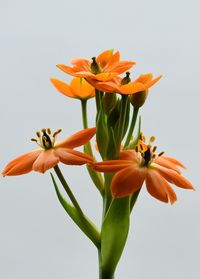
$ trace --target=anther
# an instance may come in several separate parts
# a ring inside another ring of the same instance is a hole
[[[41,131],[44,133],[46,133],[46,129],[44,127]]]
[[[150,138],[150,142],[154,142],[155,140],[155,136],[151,136]]]
[[[33,138],[31,138],[31,142],[32,141],[37,143],[37,139]]]
[[[53,133],[53,137],[56,137],[62,130],[63,129],[59,129]]]
[[[38,130],[36,133],[36,134],[39,139],[41,135],[41,134]]]
[[[154,160],[156,158],[156,154],[153,154],[152,157]]]
[[[158,155],[159,157],[163,155],[164,153],[165,152],[160,152]]]
[[[155,150],[156,152],[157,147],[158,146],[154,146],[152,150],[154,154]]]
[[[136,146],[135,149],[136,152],[138,152],[138,146]]]
[[[47,132],[50,136],[51,134],[51,129],[49,128],[47,128]]]
[[[141,144],[139,145],[141,150],[143,151],[143,145]]]

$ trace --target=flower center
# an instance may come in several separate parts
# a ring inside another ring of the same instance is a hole
[[[92,62],[90,66],[91,72],[96,75],[97,74],[101,72],[101,70],[99,64],[96,60],[96,57],[92,57]]]
[[[163,155],[165,153],[163,152],[159,152],[161,153],[157,154],[155,152],[157,148],[157,146],[151,146],[152,142],[154,142],[155,138],[154,136],[150,137],[149,144],[145,143],[145,138],[143,134],[142,135],[141,133],[140,138],[136,147],[136,152],[141,154],[142,159],[141,166],[144,167],[148,167],[156,157],[159,157]]]
[[[61,132],[61,129],[59,129],[52,134],[50,129],[49,128],[45,129],[45,128],[40,131],[37,131],[36,134],[38,138],[39,139],[32,138],[31,140],[35,142],[42,148],[46,150],[53,148],[58,134]]]

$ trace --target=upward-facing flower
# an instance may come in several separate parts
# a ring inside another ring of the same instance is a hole
[[[184,189],[194,189],[191,183],[187,179],[182,176],[180,171],[178,167],[184,167],[179,161],[173,158],[163,156],[163,152],[157,155],[155,152],[156,147],[152,147],[145,145],[140,144],[140,151],[138,147],[137,150],[125,150],[121,152],[119,160],[113,160],[96,163],[93,166],[95,170],[108,173],[115,173],[112,180],[111,188],[113,196],[117,198],[120,198],[128,196],[140,189],[144,181],[146,182],[146,188],[150,195],[161,201],[166,202],[170,201],[173,205],[177,198],[174,191],[169,184],[170,183],[175,185]]]
[[[76,77],[80,77],[85,78],[89,80],[107,81],[120,74],[121,74],[131,68],[135,63],[136,62],[128,61],[120,61],[120,55],[119,51],[118,51],[114,53],[113,50],[106,50],[96,57],[93,57],[92,60],[88,60],[84,58],[78,58],[74,59],[71,61],[72,65],[72,67],[61,64],[57,65],[58,68],[71,75]]]
[[[94,135],[97,129],[94,128],[90,128],[80,131],[68,138],[60,142],[56,142],[56,138],[58,134],[62,131],[60,129],[51,135],[51,129],[42,129],[41,132],[37,132],[38,139],[31,139],[34,141],[40,146],[40,148],[27,153],[13,160],[7,165],[2,173],[3,176],[12,176],[25,174],[30,172],[33,170],[38,172],[43,173],[47,170],[52,168],[61,162],[67,165],[81,165],[93,162],[93,158],[90,156],[78,151],[74,150],[74,148],[83,145],[89,141]]]
[[[146,91],[161,79],[162,75],[155,78],[152,77],[154,76],[150,73],[144,74],[139,76],[136,80],[128,82],[123,83],[124,79],[125,81],[129,79],[129,77],[130,73],[128,71],[125,78],[123,79],[120,77],[115,77],[112,79],[107,81],[103,81],[91,80],[90,82],[96,89],[110,93],[109,92],[113,93],[114,92],[126,95],[131,95],[140,92]]]
[[[85,79],[76,77],[71,80],[70,84],[63,82],[54,78],[52,78],[50,79],[52,83],[59,92],[66,96],[73,98],[80,99],[82,100],[91,98],[95,96],[95,91],[94,87],[89,84]]]

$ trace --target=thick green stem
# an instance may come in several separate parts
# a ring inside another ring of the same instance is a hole
[[[102,269],[101,258],[101,251],[99,248],[98,252],[99,266],[99,279],[114,279],[114,274],[112,274],[108,271],[106,271]]]
[[[71,190],[66,181],[58,165],[57,164],[54,168],[55,171],[57,176],[59,179],[64,188],[70,199],[72,203],[79,212],[80,214],[84,215],[82,210],[77,201]]]
[[[136,122],[138,114],[139,108],[135,108],[133,114],[129,130],[126,141],[124,147],[124,148],[128,146],[130,142],[131,138],[133,134],[134,129]]]

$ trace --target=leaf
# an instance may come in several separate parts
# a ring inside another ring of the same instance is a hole
[[[103,273],[114,274],[117,264],[120,258],[124,248],[128,234],[129,228],[130,206],[130,202],[129,197],[125,197],[127,198],[114,199],[111,204],[109,209],[106,215],[102,226],[101,241],[101,264]]]
[[[58,198],[61,204],[65,210],[71,218],[84,233],[95,245],[98,249],[100,245],[100,234],[94,224],[84,215],[79,213],[79,211],[72,205],[67,201],[64,198],[60,192],[55,180],[55,179],[52,173],[50,173],[56,192]]]

